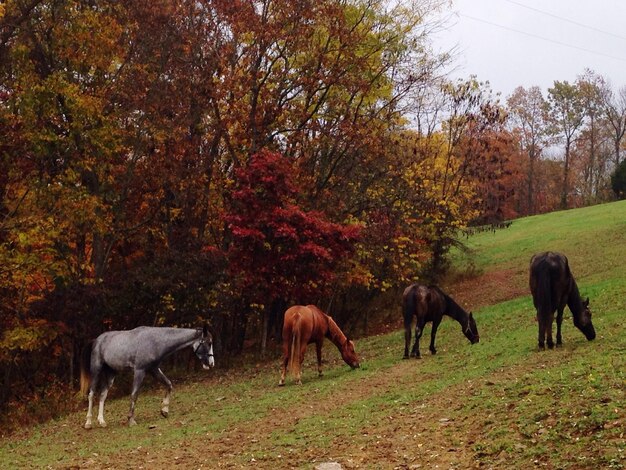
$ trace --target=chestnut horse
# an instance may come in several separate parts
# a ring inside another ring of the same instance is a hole
[[[344,334],[332,318],[313,305],[303,306],[298,305],[290,307],[285,313],[282,336],[283,340],[283,361],[279,386],[285,385],[285,376],[288,367],[291,371],[297,384],[301,384],[301,369],[308,343],[316,343],[318,374],[322,376],[321,362],[322,358],[322,347],[325,337],[329,338],[338,348],[344,361],[353,369],[359,367],[359,361],[354,349],[354,344]]]
[[[567,305],[572,313],[574,324],[585,336],[589,340],[594,340],[595,332],[591,319],[591,313],[589,309],[589,299],[582,300],[575,280],[570,270],[567,257],[561,253],[553,252],[545,252],[534,255],[531,260],[529,284],[537,314],[538,328],[539,326],[538,343],[539,349],[545,349],[545,342],[550,349],[554,347],[552,335],[552,325],[554,318],[554,312],[557,311],[557,322],[556,345],[562,345],[561,327],[565,305]]]
[[[438,287],[413,284],[405,289],[403,295],[403,311],[405,334],[405,342],[404,359],[409,358],[409,347],[411,339],[411,328],[413,316],[417,317],[415,328],[415,342],[410,355],[420,359],[419,341],[426,323],[432,322],[430,349],[432,354],[436,354],[435,343],[436,332],[444,314],[456,320],[461,326],[464,334],[472,344],[479,342],[479,334],[472,313],[468,313]]]

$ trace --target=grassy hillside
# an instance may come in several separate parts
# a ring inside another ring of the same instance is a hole
[[[338,352],[328,341],[324,347],[325,375],[318,379],[314,366],[314,348],[309,348],[302,386],[277,387],[279,361],[227,373],[198,374],[176,387],[167,421],[159,417],[161,390],[150,390],[139,396],[136,427],[128,428],[122,424],[128,408],[128,396],[107,403],[108,429],[83,430],[84,411],[20,433],[0,443],[0,468],[239,468],[310,468],[323,461],[338,461],[346,468],[531,468],[568,469],[625,468],[626,456],[626,201],[517,220],[507,230],[477,235],[468,240],[472,258],[458,252],[454,257],[461,271],[471,264],[480,277],[450,285],[449,292],[474,310],[482,342],[471,346],[454,320],[444,321],[437,335],[438,355],[432,356],[427,352],[429,328],[422,341],[423,360],[402,360],[404,334],[400,331],[359,340],[356,347],[362,358],[362,368],[353,372],[340,360]],[[583,296],[590,296],[597,339],[589,343],[573,325],[568,311],[563,329],[564,346],[556,351],[536,351],[537,326],[527,287],[528,261],[534,252],[549,249],[566,252]]]

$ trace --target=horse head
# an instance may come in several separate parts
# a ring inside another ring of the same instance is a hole
[[[355,351],[353,342],[347,338],[345,342],[341,348],[341,353],[342,357],[347,364],[353,369],[360,367],[358,357]]]
[[[589,341],[595,339],[596,334],[592,322],[592,315],[591,311],[589,307],[589,298],[586,298],[582,303],[582,309],[578,316],[574,315],[574,323],[577,328],[582,332]]]
[[[470,312],[468,317],[468,321],[466,326],[464,327],[463,332],[469,341],[473,344],[478,343],[480,338],[478,332],[476,323],[473,316],[472,312]]]
[[[214,360],[212,336],[208,330],[206,323],[203,327],[201,337],[199,340],[193,343],[193,349],[195,354],[201,362],[204,369],[211,369],[215,364]]]

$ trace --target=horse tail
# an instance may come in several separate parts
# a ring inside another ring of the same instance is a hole
[[[301,327],[300,316],[298,313],[295,318],[292,326],[291,339],[291,349],[289,357],[289,362],[288,367],[294,377],[297,377],[300,373],[301,361],[300,361],[301,337]]]
[[[556,309],[555,294],[554,292],[553,294],[550,264],[546,260],[542,260],[534,271],[535,283],[536,287],[534,297],[535,306],[539,314],[543,315],[548,314]]]
[[[80,394],[86,394],[89,388],[90,383],[91,379],[91,356],[93,345],[93,341],[90,341],[83,349],[81,356],[80,365]]]
[[[413,317],[414,314],[416,314],[416,292],[414,286],[410,286],[404,294],[403,299],[403,311],[404,325],[405,329],[410,331]]]

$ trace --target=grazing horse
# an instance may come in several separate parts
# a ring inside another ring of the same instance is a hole
[[[325,337],[329,338],[338,348],[344,361],[353,369],[359,367],[359,361],[354,349],[354,344],[344,334],[332,318],[313,305],[303,306],[298,305],[290,307],[285,313],[283,328],[283,362],[279,386],[285,385],[285,376],[288,367],[294,376],[297,384],[301,384],[301,366],[304,360],[307,344],[316,343],[318,370],[318,375],[322,377],[322,346]]]
[[[472,313],[468,313],[438,287],[413,284],[405,289],[403,295],[403,311],[405,334],[405,342],[404,359],[409,358],[409,347],[411,339],[411,329],[413,317],[416,316],[415,335],[415,342],[410,355],[420,359],[419,341],[426,323],[432,322],[430,349],[432,354],[436,354],[435,343],[436,332],[444,314],[448,315],[460,323],[464,334],[472,344],[479,342],[479,334]]]
[[[160,364],[164,358],[181,349],[191,346],[195,354],[200,360],[205,370],[214,367],[214,359],[211,335],[206,326],[200,329],[196,329],[142,326],[128,331],[111,331],[103,333],[84,350],[81,366],[81,392],[85,393],[89,389],[89,403],[87,417],[84,427],[89,430],[92,426],[92,414],[94,395],[100,388],[98,422],[101,427],[105,427],[104,406],[109,389],[113,384],[116,372],[129,368],[134,370],[134,376],[128,420],[128,426],[135,425],[134,412],[135,404],[141,384],[147,372],[163,383],[167,390],[162,403],[161,415],[168,417],[172,383],[160,369]]]
[[[545,252],[534,255],[531,260],[529,284],[537,314],[537,318],[539,331],[538,336],[538,349],[545,349],[545,341],[549,349],[553,348],[554,344],[552,336],[552,325],[554,318],[554,312],[557,311],[557,323],[556,346],[562,346],[561,327],[565,305],[567,305],[572,313],[574,324],[585,336],[589,340],[594,340],[595,332],[591,319],[591,313],[589,309],[589,299],[582,301],[577,285],[569,267],[568,259],[563,254],[555,252]]]

